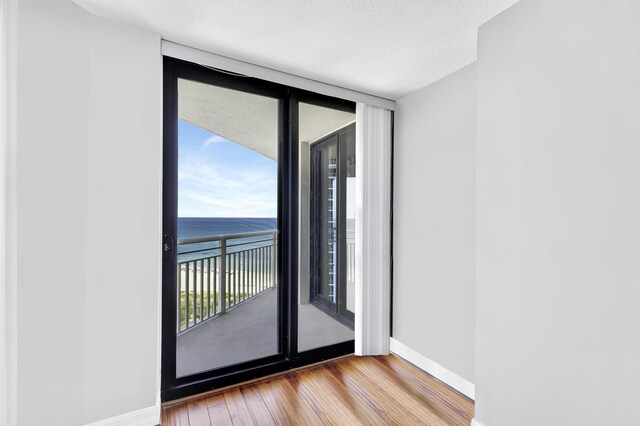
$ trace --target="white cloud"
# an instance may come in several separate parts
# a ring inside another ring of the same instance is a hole
[[[217,135],[212,135],[212,136],[205,140],[202,146],[202,148],[207,148],[208,146],[226,141],[227,140]]]
[[[277,213],[277,180],[274,175],[265,170],[258,169],[238,171],[226,164],[212,163],[209,159],[206,163],[195,161],[191,158],[189,162],[189,167],[179,167],[180,198],[179,217],[275,217]]]

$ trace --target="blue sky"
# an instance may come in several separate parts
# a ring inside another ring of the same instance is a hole
[[[277,162],[260,154],[179,119],[178,217],[277,217]]]

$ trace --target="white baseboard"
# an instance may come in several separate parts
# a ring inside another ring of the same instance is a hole
[[[474,418],[474,419],[471,420],[470,426],[484,426],[484,425]]]
[[[155,426],[160,424],[160,413],[161,409],[159,405],[123,414],[117,416],[87,424],[84,426]]]
[[[392,352],[408,361],[440,380],[471,399],[475,400],[475,385],[428,358],[405,345],[393,338],[390,338],[390,349]],[[483,426],[478,423],[473,426]]]

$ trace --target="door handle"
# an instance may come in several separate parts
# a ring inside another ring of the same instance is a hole
[[[163,243],[162,247],[164,257],[168,257],[173,254],[174,246],[174,240],[172,236],[167,234],[166,233],[163,237]]]

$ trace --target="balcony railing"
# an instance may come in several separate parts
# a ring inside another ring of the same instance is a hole
[[[240,304],[253,298],[277,285],[277,260],[278,230],[206,237],[182,239],[178,241],[177,296],[177,334],[182,333],[210,319],[221,315]]]

